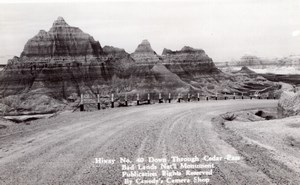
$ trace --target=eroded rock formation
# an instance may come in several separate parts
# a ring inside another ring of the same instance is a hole
[[[132,58],[137,62],[143,64],[154,64],[159,62],[160,60],[160,58],[152,48],[148,40],[143,40],[141,44],[139,44],[134,53],[131,54]]]
[[[51,28],[48,32],[42,30],[35,36],[27,42],[21,55],[22,62],[26,62],[37,59],[39,63],[41,59],[59,59],[63,57],[64,60],[70,59],[74,59],[74,57],[83,56],[86,58],[91,57],[98,57],[102,54],[102,49],[100,43],[94,40],[94,38],[88,34],[87,34],[82,31],[77,27],[69,26],[62,17],[58,17]]]
[[[226,62],[222,62],[216,63],[217,67],[227,72],[237,71],[239,70],[244,66],[248,67],[249,68],[257,73],[262,73],[262,74],[266,73],[283,74],[300,74],[300,56],[298,55],[291,55],[286,57],[278,58],[262,58],[255,56],[249,55],[245,55],[238,60],[234,60]]]
[[[97,93],[101,95],[101,105],[104,107],[109,104],[109,94],[114,93],[117,101],[121,101],[125,93],[129,96],[135,97],[136,93],[140,93],[141,100],[148,93],[158,94],[159,92],[166,96],[169,93],[175,94],[179,93],[198,92],[208,95],[217,92],[222,92],[226,86],[228,92],[238,91],[241,86],[239,83],[235,83],[236,78],[222,73],[215,65],[210,57],[202,49],[196,49],[186,46],[179,51],[164,50],[162,56],[157,55],[147,40],[143,40],[138,46],[134,53],[130,54],[123,49],[110,46],[101,47],[100,43],[88,34],[83,32],[79,28],[68,25],[63,18],[59,17],[54,23],[48,32],[42,30],[35,36],[27,42],[20,57],[15,57],[9,61],[5,68],[0,74],[0,92],[2,96],[7,102],[5,105],[5,112],[12,112],[17,115],[18,111],[27,112],[36,112],[40,113],[38,109],[48,112],[52,112],[69,107],[77,107],[81,94],[86,94],[95,101]],[[33,96],[40,100],[38,101],[24,101]],[[43,104],[42,108],[38,105],[33,104]],[[56,106],[52,105],[62,103]]]
[[[187,46],[186,46],[181,49],[182,50],[177,51],[173,51],[168,49],[164,49],[162,54],[163,64],[172,72],[176,74],[181,78],[188,82],[192,81],[196,81],[200,80],[200,78],[204,77],[208,77],[214,75],[218,75],[221,73],[214,64],[211,58],[210,59],[204,50],[199,49],[195,49],[191,47]]]

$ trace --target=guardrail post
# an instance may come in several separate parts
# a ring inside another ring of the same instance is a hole
[[[100,96],[101,95],[97,94],[97,107],[99,111],[100,109]]]
[[[200,101],[200,94],[198,92],[197,95],[198,101]]]
[[[160,92],[159,95],[159,103],[162,103],[162,97]]]
[[[140,101],[139,94],[137,94],[137,105],[139,105]]]
[[[114,108],[114,94],[112,94],[111,97],[111,108]]]
[[[190,94],[188,92],[188,102],[190,102]]]
[[[84,111],[84,99],[83,94],[81,94],[80,99],[80,111]]]
[[[127,94],[125,94],[125,106],[128,106],[128,101]]]
[[[215,94],[216,98],[214,99],[218,100],[218,93]]]
[[[234,101],[236,99],[235,92],[233,97]]]
[[[169,93],[169,103],[171,103],[171,93]]]
[[[150,94],[148,92],[148,98],[147,96],[148,104],[152,103],[150,101]]]

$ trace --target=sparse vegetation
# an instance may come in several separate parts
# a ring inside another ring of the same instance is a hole
[[[264,112],[261,110],[260,110],[256,112],[255,115],[261,117],[262,117],[262,116]]]
[[[229,114],[229,113],[222,116],[222,117],[224,120],[231,121],[235,120],[237,116],[235,114],[231,113],[233,114]]]

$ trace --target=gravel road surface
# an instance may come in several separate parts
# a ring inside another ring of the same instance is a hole
[[[1,129],[0,136],[0,184],[26,185],[61,184],[103,184],[107,185],[124,184],[119,157],[128,158],[135,164],[136,159],[141,158],[148,159],[148,157],[169,159],[173,156],[188,157],[200,156],[240,156],[239,151],[219,136],[216,125],[212,124],[211,119],[220,114],[247,109],[277,107],[277,100],[228,100],[226,101],[218,101],[183,103],[160,104],[110,109],[92,112],[64,113],[50,119],[33,121],[28,125],[23,124],[12,128]],[[208,184],[222,185],[227,184],[276,184],[269,174],[248,162],[241,155],[241,160],[232,163],[216,162]],[[116,159],[115,164],[95,164],[95,158]],[[185,184],[183,183],[170,183],[165,182],[161,184]],[[185,174],[177,178],[186,178]],[[193,183],[197,185],[206,183]],[[280,175],[280,168],[278,174]]]

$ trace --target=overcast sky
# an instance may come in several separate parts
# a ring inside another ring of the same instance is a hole
[[[167,0],[163,1],[104,1],[98,2],[91,0],[87,3],[66,1],[62,3],[52,1],[37,3],[33,0],[28,3],[3,3],[6,1],[0,0],[0,56],[11,55],[20,55],[26,42],[42,29],[48,31],[58,16],[62,16],[70,26],[77,26],[100,42],[102,46],[107,45],[123,48],[131,54],[143,39],[148,39],[156,53],[161,54],[163,48],[179,50],[186,45],[196,48],[204,49],[209,56],[215,61],[224,61],[232,59],[237,59],[246,54],[251,54],[263,57],[279,57],[291,55],[300,55],[300,0],[214,0],[180,1],[172,2]]]

